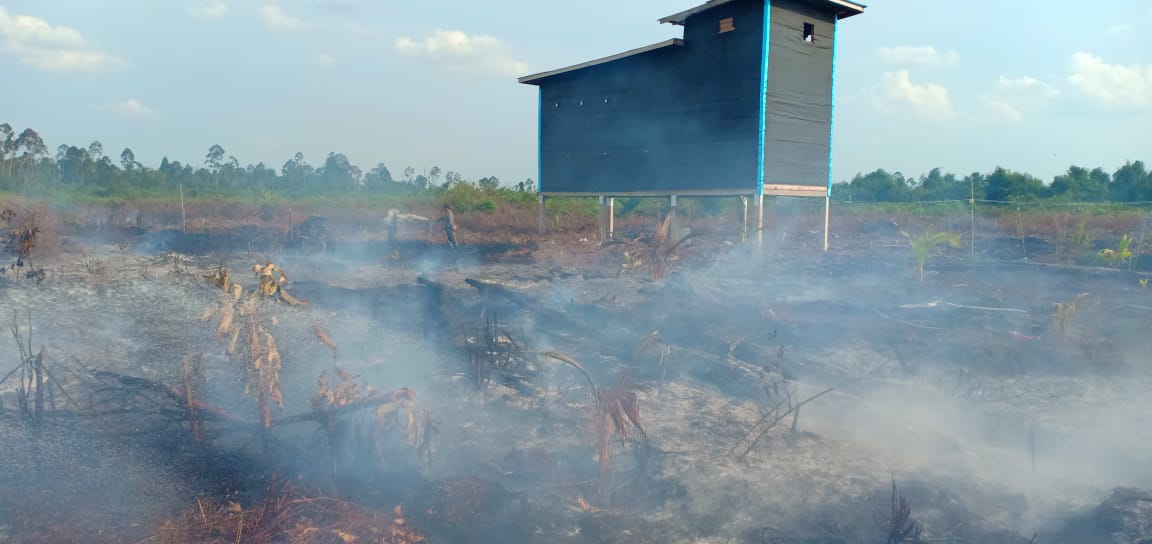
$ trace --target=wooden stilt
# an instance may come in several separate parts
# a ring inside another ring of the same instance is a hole
[[[545,202],[545,196],[541,194],[542,195],[538,195],[538,234],[543,235],[546,231]]]

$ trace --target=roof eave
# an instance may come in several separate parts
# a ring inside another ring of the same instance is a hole
[[[735,0],[711,0],[706,3],[657,20],[660,24],[669,23],[675,25],[683,25],[687,18],[702,12],[707,11]],[[848,0],[821,0],[824,2],[833,6],[837,6],[841,8],[837,13],[837,18],[842,19],[863,13],[867,6],[859,3]]]
[[[605,57],[554,70],[539,73],[518,78],[518,82],[524,84],[538,84],[541,80],[562,74],[605,63],[672,46],[682,46],[684,43],[682,39],[676,38],[675,38]]]

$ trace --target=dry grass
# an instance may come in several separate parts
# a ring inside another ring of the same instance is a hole
[[[26,264],[31,268],[33,262],[48,258],[56,254],[60,245],[60,225],[57,217],[46,203],[19,198],[15,198],[0,202],[0,250],[6,249],[16,255],[19,264]]]
[[[144,544],[224,544],[243,543],[260,544],[281,543],[304,544],[352,544],[356,542],[390,544],[418,544],[426,538],[408,522],[401,506],[397,505],[391,512],[374,511],[352,503],[333,498],[308,496],[289,486],[282,490],[271,494],[261,502],[250,506],[245,506],[234,500],[197,499],[196,504],[174,518],[164,521],[153,536],[144,540]]]

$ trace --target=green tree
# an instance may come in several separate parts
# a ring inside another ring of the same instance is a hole
[[[220,187],[220,172],[226,152],[219,144],[215,144],[210,147],[205,159],[205,165],[216,189],[219,191]]]
[[[65,145],[59,146],[56,160],[62,183],[67,185],[82,186],[88,182],[90,172],[94,169],[94,163],[85,148]]]
[[[12,127],[8,123],[0,124],[0,175],[12,176],[12,163],[15,153],[16,148],[15,139],[15,133]]]
[[[906,178],[898,172],[889,173],[881,168],[868,174],[857,174],[847,186],[849,200],[860,201],[902,202],[911,200],[912,193]]]
[[[347,157],[342,153],[329,152],[324,165],[320,171],[320,176],[326,188],[330,190],[359,190],[361,185],[361,172],[359,168],[351,164]]]
[[[286,162],[281,169],[282,182],[289,190],[299,194],[305,194],[310,190],[311,182],[315,174],[315,169],[305,161],[304,155],[300,152],[296,152],[292,159]]]
[[[120,155],[120,160],[121,168],[126,171],[133,171],[143,166],[135,159],[134,152],[129,148],[125,148]]]
[[[929,173],[920,177],[915,187],[912,191],[917,200],[925,201],[944,200],[965,200],[969,198],[970,192],[969,184],[959,181],[953,173],[943,173],[940,168],[933,168]]]
[[[1046,192],[1046,197],[1072,202],[1095,202],[1108,200],[1109,195],[1108,186],[1110,179],[1109,175],[1101,169],[1097,168],[1090,171],[1085,168],[1077,166],[1070,166],[1068,170],[1063,174],[1056,176]]]
[[[1112,199],[1116,201],[1126,202],[1147,201],[1152,200],[1152,176],[1146,168],[1143,162],[1139,160],[1134,162],[1128,162],[1113,173],[1109,186],[1109,193]]]
[[[1030,201],[1039,199],[1044,191],[1045,187],[1042,181],[1032,176],[998,167],[986,177],[986,199],[994,201]]]
[[[495,176],[481,178],[477,183],[479,187],[483,190],[489,191],[493,191],[499,188],[500,184],[500,180]]]

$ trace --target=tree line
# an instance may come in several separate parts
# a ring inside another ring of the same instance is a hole
[[[832,194],[836,201],[867,202],[912,202],[966,200],[973,198],[979,201],[1010,202],[1145,202],[1152,201],[1152,176],[1142,161],[1130,161],[1110,173],[1099,167],[1091,169],[1074,165],[1048,183],[1034,176],[1000,167],[987,174],[977,172],[961,177],[937,168],[919,177],[906,177],[899,172],[890,173],[881,169],[866,174],[858,173],[849,181],[834,184]]]
[[[331,151],[320,165],[309,165],[302,153],[297,153],[277,169],[261,163],[243,165],[220,145],[211,145],[201,163],[182,163],[164,157],[155,169],[139,163],[130,147],[120,151],[118,160],[107,154],[99,140],[85,146],[60,145],[53,156],[38,133],[29,127],[18,133],[5,122],[0,125],[0,191],[37,195],[72,194],[125,199],[152,196],[169,196],[179,188],[188,196],[226,197],[247,196],[257,199],[364,193],[411,195],[439,193],[451,187],[531,193],[537,186],[530,178],[506,187],[495,176],[469,181],[456,171],[444,171],[438,165],[423,173],[408,165],[397,178],[382,162],[365,172],[341,153]],[[867,174],[858,173],[849,181],[833,184],[833,200],[856,202],[909,202],[969,200],[1016,202],[1037,201],[1076,202],[1152,202],[1152,175],[1142,161],[1129,162],[1110,173],[1100,168],[1071,167],[1048,183],[1032,175],[999,167],[988,173],[974,173],[962,176],[936,169],[916,178],[880,169]]]
[[[18,133],[6,122],[0,125],[0,190],[33,195],[69,193],[82,195],[125,198],[170,195],[179,188],[191,197],[202,196],[305,197],[323,195],[371,192],[390,194],[416,194],[441,190],[460,184],[474,185],[481,189],[492,190],[499,188],[522,192],[535,192],[535,181],[528,179],[505,188],[496,176],[480,178],[473,183],[457,172],[443,170],[438,165],[421,174],[409,165],[398,179],[382,162],[365,172],[341,153],[331,151],[320,165],[310,165],[299,151],[277,169],[260,162],[242,166],[239,160],[219,145],[211,145],[201,163],[184,163],[164,157],[156,168],[140,164],[130,147],[120,151],[118,160],[106,153],[101,142],[95,141],[86,146],[60,145],[53,156],[36,130],[28,128]]]

